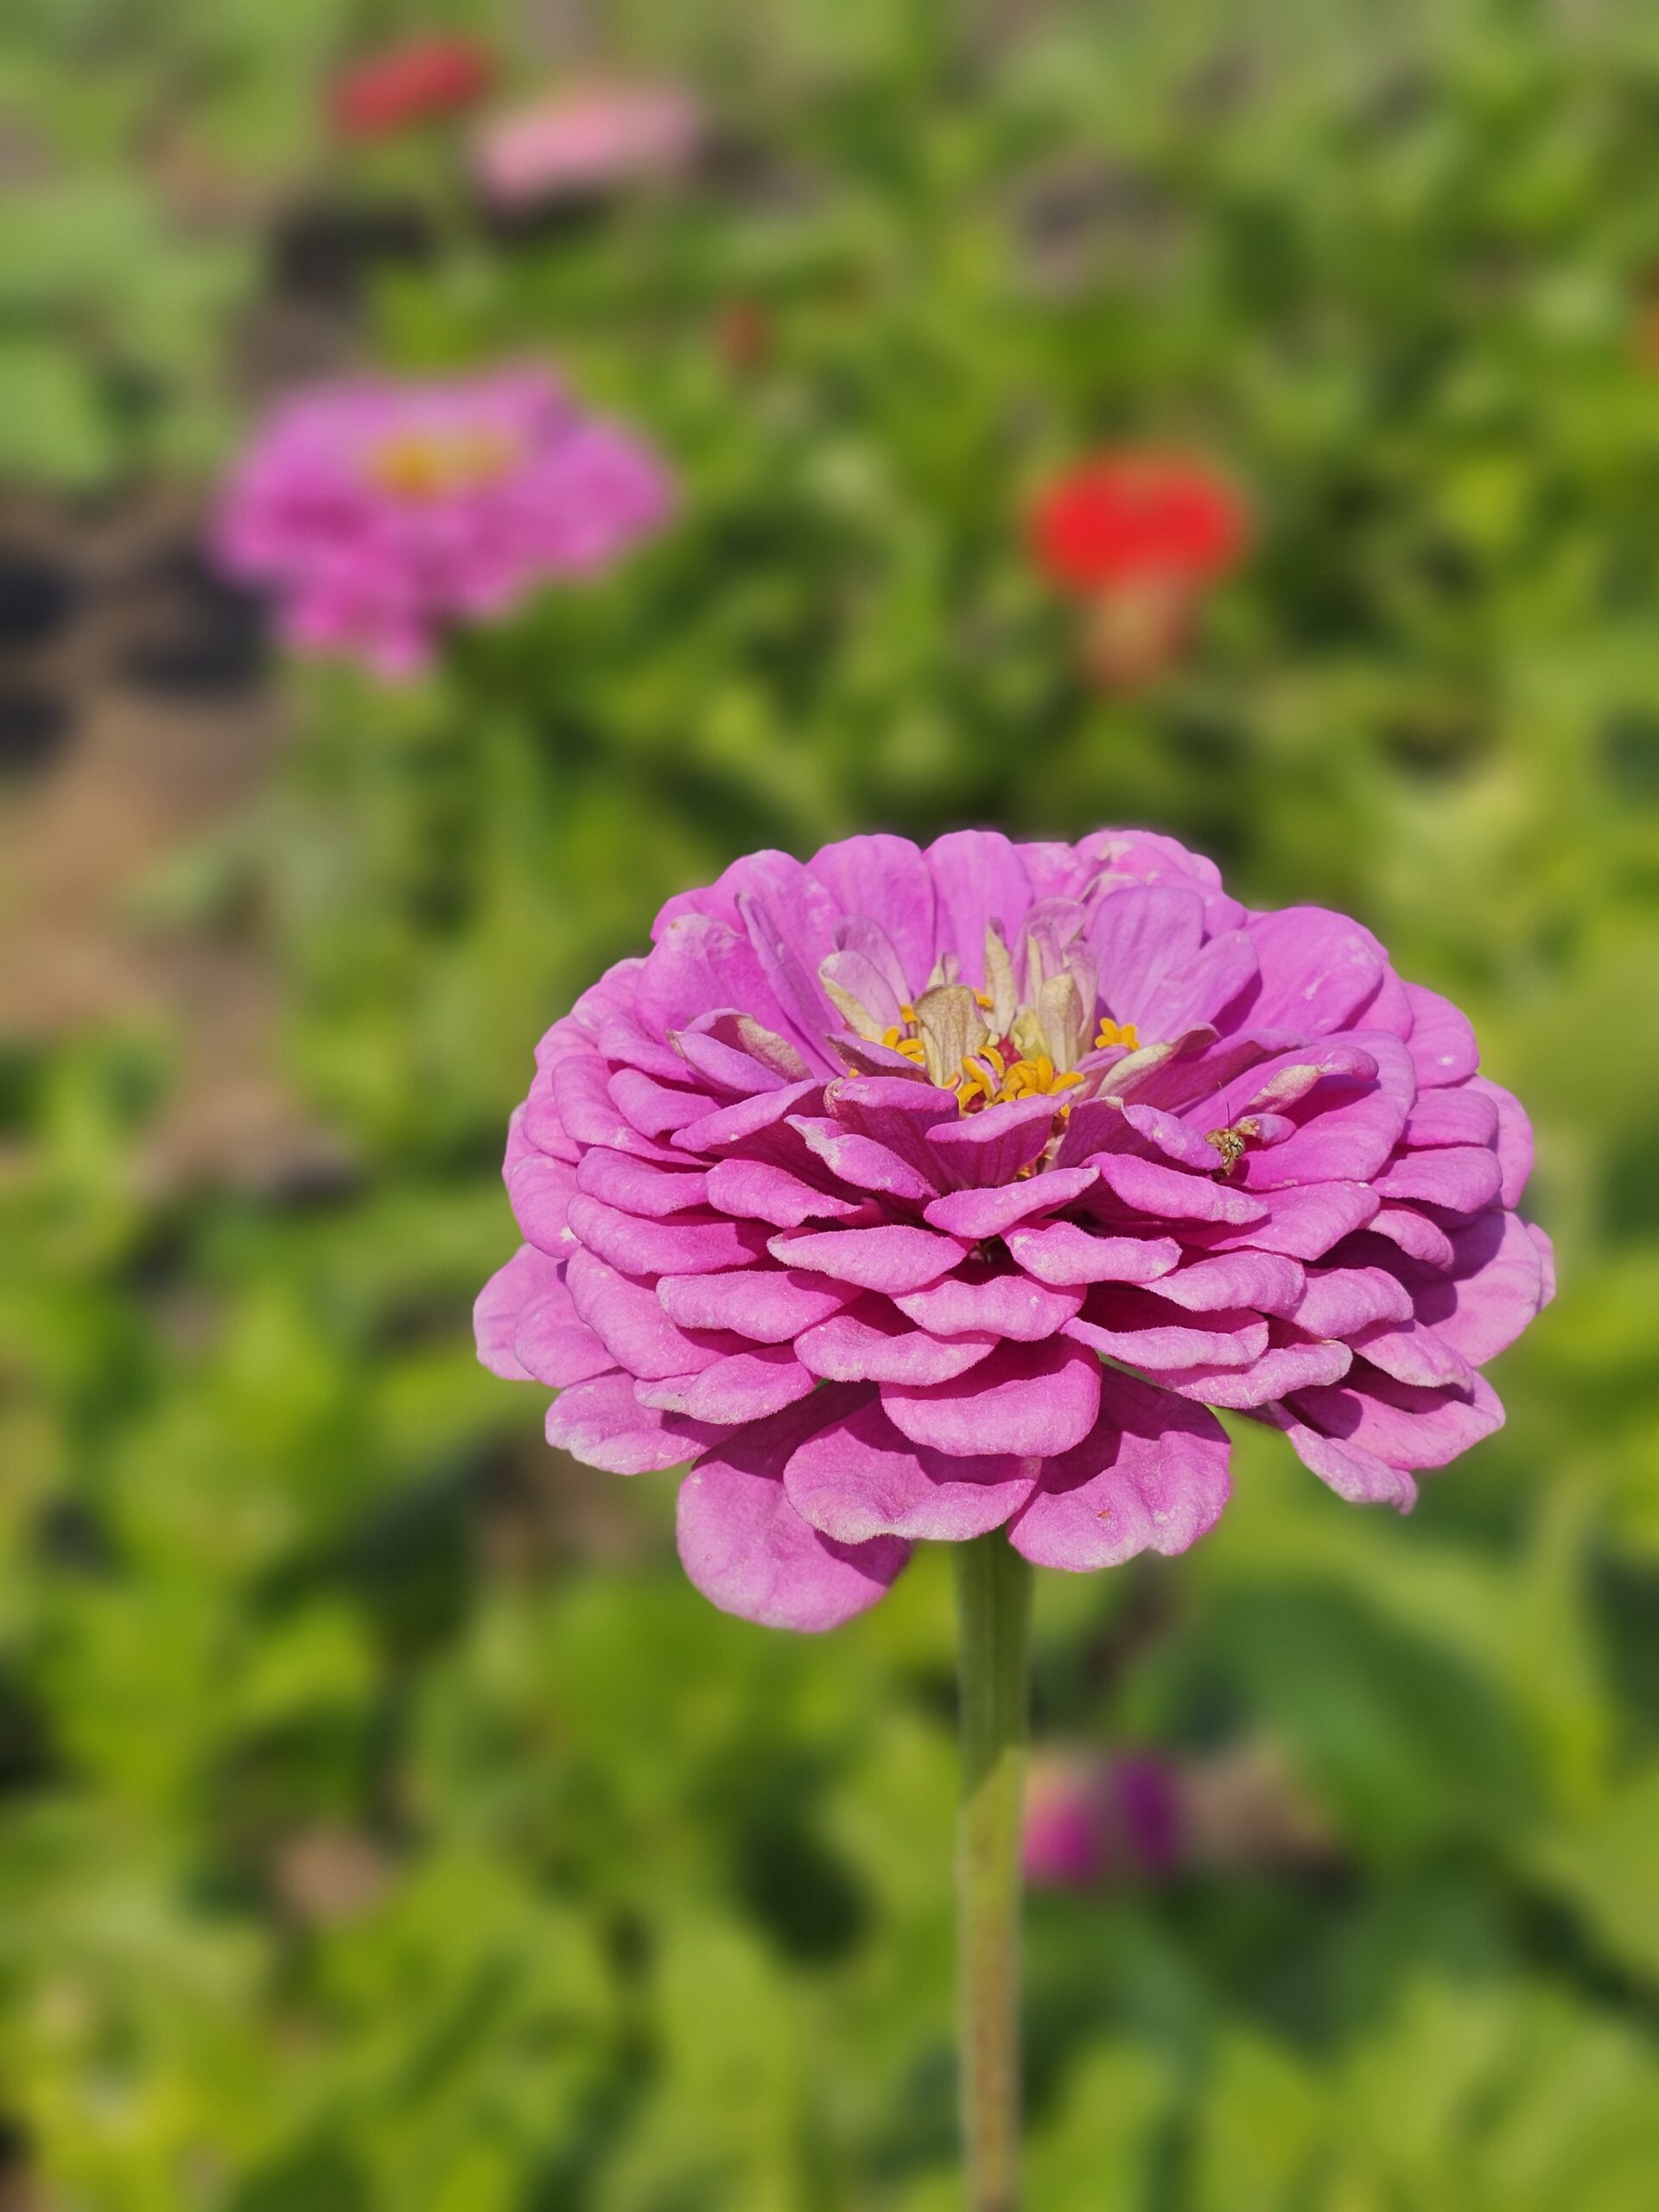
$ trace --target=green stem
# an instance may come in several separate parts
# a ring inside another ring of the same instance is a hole
[[[1020,1843],[1026,1745],[1028,1730],[1028,1654],[1032,1571],[1000,1530],[956,1547],[960,1649],[960,1726],[962,1764],[957,1856],[962,2111],[969,2212],[1017,2212],[1020,2193]]]

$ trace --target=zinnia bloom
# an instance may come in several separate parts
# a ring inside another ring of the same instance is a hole
[[[555,92],[487,121],[477,135],[474,162],[483,197],[499,211],[512,212],[597,194],[637,179],[677,174],[690,166],[704,137],[702,111],[690,94],[675,86],[594,84]]]
[[[349,137],[371,140],[472,105],[489,88],[494,72],[490,54],[476,42],[462,37],[440,35],[420,37],[364,60],[342,73],[334,85],[333,105],[337,126]]]
[[[1077,1571],[1184,1548],[1213,1525],[1228,1497],[1228,1440],[1211,1408],[1246,1412],[1280,1428],[1311,1470],[1347,1500],[1411,1506],[1416,1471],[1440,1467],[1501,1424],[1501,1405],[1478,1370],[1516,1336],[1551,1294],[1548,1242],[1515,1213],[1532,1156],[1528,1119],[1509,1093],[1480,1074],[1471,1025],[1446,999],[1400,979],[1365,927],[1314,906],[1252,913],[1224,891],[1214,865],[1160,835],[1102,831],[1071,847],[965,830],[922,850],[894,836],[855,836],[802,862],[762,852],[664,907],[649,954],[614,966],[541,1041],[536,1079],[511,1126],[505,1175],[524,1243],[478,1301],[480,1354],[498,1372],[555,1387],[548,1439],[592,1465],[631,1474],[693,1462],[679,1494],[679,1550],[690,1579],[719,1605],[765,1624],[823,1630],[875,1601],[920,1539],[966,1540],[1001,1528],[1027,1560]]]
[[[326,384],[287,399],[257,435],[227,486],[215,532],[216,556],[236,580],[275,591],[289,640],[304,650],[346,652],[394,678],[425,664],[443,625],[501,616],[541,582],[594,576],[664,522],[672,502],[664,467],[635,435],[581,410],[550,377],[534,368],[512,368],[433,385],[368,379]]]
[[[1053,585],[1084,600],[1088,613],[1088,658],[1098,677],[1120,686],[1142,680],[1165,665],[1185,642],[1199,594],[1236,566],[1249,539],[1249,513],[1236,492],[1211,465],[1192,456],[1128,448],[1104,453],[1060,478],[1042,494],[1031,513],[1031,542],[1037,563]]]

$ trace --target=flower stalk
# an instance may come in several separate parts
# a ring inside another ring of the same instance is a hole
[[[959,1629],[961,1787],[957,1847],[959,2011],[962,2116],[969,2212],[1016,2212],[1020,2202],[1021,1817],[1028,1722],[1032,1570],[999,1530],[955,1547]]]

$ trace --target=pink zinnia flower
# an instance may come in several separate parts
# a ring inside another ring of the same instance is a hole
[[[305,650],[346,652],[395,678],[426,664],[443,625],[501,616],[540,582],[594,576],[665,521],[672,500],[664,467],[641,440],[616,425],[583,413],[543,371],[518,367],[432,385],[366,379],[323,385],[287,399],[258,433],[226,486],[215,531],[215,554],[230,575],[276,594],[289,640]]]
[[[1089,664],[1100,680],[1120,688],[1143,680],[1161,670],[1186,643],[1199,597],[1236,566],[1250,539],[1249,513],[1238,493],[1212,465],[1196,456],[1127,447],[1105,452],[1064,474],[1040,495],[1030,517],[1030,542],[1036,563],[1053,586],[1082,600],[1086,612],[1086,649]]]
[[[1379,942],[1357,922],[1312,906],[1254,914],[1225,893],[1211,863],[1152,833],[1097,832],[1074,848],[967,830],[921,851],[898,836],[855,836],[801,862],[762,852],[664,908],[649,955],[620,963],[549,1031],[508,1143],[505,1179],[525,1242],[478,1301],[480,1353],[496,1371],[556,1388],[547,1436],[588,1464],[628,1474],[694,1462],[679,1493],[680,1554],[693,1581],[719,1605],[761,1623],[823,1630],[875,1601],[921,1538],[965,1541],[999,1529],[1029,1561],[1077,1571],[1183,1549],[1213,1525],[1228,1497],[1228,1441],[1212,1407],[1269,1421],[1340,1497],[1409,1508],[1416,1471],[1440,1467],[1500,1425],[1502,1407],[1478,1370],[1517,1335],[1552,1293],[1548,1240],[1515,1213],[1532,1158],[1529,1122],[1511,1095],[1480,1074],[1471,1025],[1447,1000],[1396,977]]]
[[[493,75],[493,62],[488,51],[474,41],[456,35],[432,35],[413,39],[356,62],[335,80],[332,101],[336,124],[345,136],[359,139],[378,138],[474,104],[488,88]]]
[[[474,167],[484,198],[499,209],[517,210],[601,192],[635,179],[677,174],[690,166],[702,144],[702,112],[690,95],[677,86],[599,83],[563,90],[488,120],[480,130],[474,145]]]

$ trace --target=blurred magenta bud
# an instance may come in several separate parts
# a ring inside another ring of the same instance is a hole
[[[1185,1856],[1178,1775],[1173,1763],[1149,1754],[1131,1754],[1115,1759],[1048,1754],[1034,1757],[1028,1782],[1023,1852],[1026,1878],[1035,1887],[1085,1890],[1124,1878],[1165,1879],[1176,1872]]]

